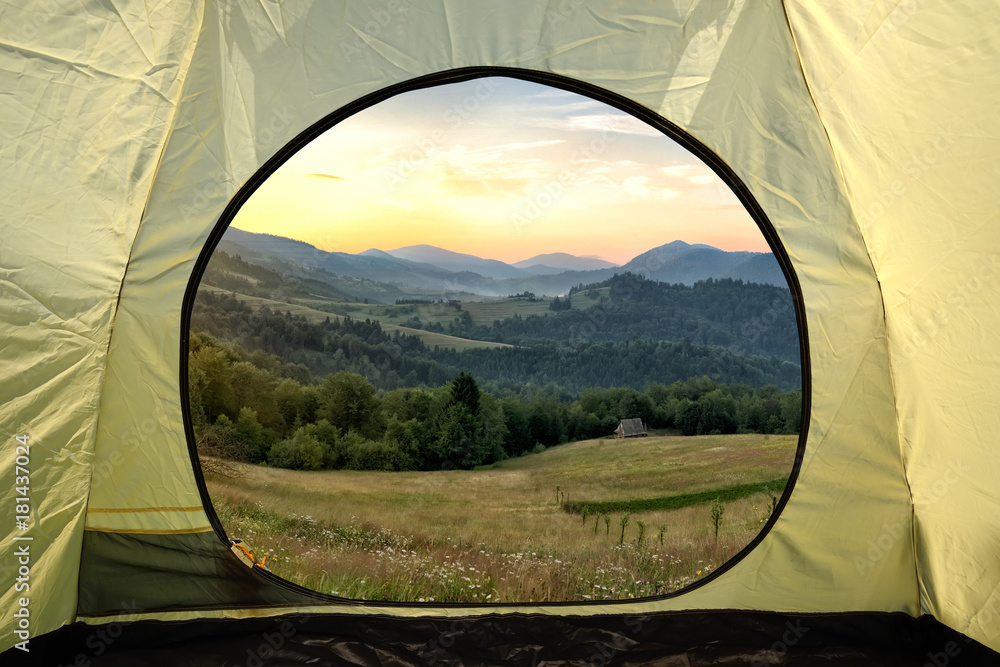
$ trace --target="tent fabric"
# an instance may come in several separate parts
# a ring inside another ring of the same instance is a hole
[[[998,340],[996,200],[1000,5],[936,0],[841,2],[834,0],[706,0],[676,3],[584,1],[460,3],[444,0],[331,3],[317,1],[85,3],[71,10],[50,0],[3,6],[0,33],[0,239],[0,338],[2,349],[0,479],[16,479],[16,434],[30,436],[30,526],[1,536],[0,650],[18,642],[17,536],[30,540],[30,636],[38,637],[80,619],[93,624],[111,612],[121,621],[277,616],[293,605],[354,616],[469,617],[534,613],[554,618],[699,609],[927,614],[976,641],[1000,650],[1000,515],[996,485],[1000,462],[990,448],[997,424]],[[808,338],[811,406],[797,478],[780,516],[761,541],[730,568],[680,596],[625,604],[456,608],[353,604],[287,588],[258,570],[233,571],[189,453],[181,392],[182,306],[193,271],[230,200],[293,140],[335,111],[394,85],[469,67],[564,77],[627,99],[674,123],[723,159],[765,213],[796,275]],[[16,490],[0,484],[7,526],[15,526]]]
[[[153,535],[86,531],[80,573],[78,611],[100,616],[122,612],[135,614],[142,609],[170,610],[168,609],[270,604],[279,605],[316,603],[316,599],[272,584],[262,577],[254,577],[246,565],[238,559],[210,532],[177,535],[171,534]]]

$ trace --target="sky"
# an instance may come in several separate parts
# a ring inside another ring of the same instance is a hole
[[[562,252],[623,264],[647,250],[675,240],[713,245],[724,250],[770,251],[760,231],[733,193],[707,166],[668,137],[630,115],[590,98],[534,83],[495,76],[404,93],[369,108],[339,123],[293,156],[257,190],[231,224],[246,231],[276,234],[309,242],[323,250],[356,253],[373,248],[385,251],[421,243],[510,263],[545,253]]]

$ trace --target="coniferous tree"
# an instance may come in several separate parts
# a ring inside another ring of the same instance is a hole
[[[451,403],[464,405],[473,416],[478,416],[480,409],[480,400],[478,384],[472,375],[466,371],[462,371],[453,380],[451,386]]]

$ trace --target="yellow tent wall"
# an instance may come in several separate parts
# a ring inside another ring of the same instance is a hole
[[[1000,648],[997,463],[990,446],[996,427],[997,274],[996,163],[998,64],[997,7],[950,2],[720,1],[684,2],[339,3],[275,1],[86,6],[71,14],[42,1],[23,9],[4,8],[0,76],[11,95],[0,97],[0,168],[3,172],[0,335],[3,347],[1,479],[14,479],[14,434],[33,436],[33,633],[40,634],[77,619],[76,581],[84,533],[136,537],[209,533],[185,440],[179,386],[181,305],[193,266],[228,201],[269,158],[310,125],[358,98],[419,76],[466,67],[492,66],[557,74],[620,94],[676,123],[724,159],[766,212],[791,260],[801,289],[810,349],[812,408],[803,459],[794,490],[777,524],[747,557],[708,584],[675,598],[622,605],[536,608],[554,614],[719,608],[807,611],[865,610],[928,613],[993,648]],[[324,602],[310,609],[409,615],[503,613],[525,609],[344,608]],[[123,599],[121,619],[248,615],[247,609],[130,613]],[[6,586],[0,600],[4,647],[11,646],[16,592]],[[0,539],[6,578],[12,582],[13,541]],[[3,485],[0,494],[8,514],[16,496]]]
[[[996,109],[1000,84],[995,31],[1000,10],[994,3],[909,2],[873,4],[864,11],[834,2],[805,5],[790,2],[788,12],[812,94],[850,194],[853,214],[877,273],[884,306],[901,457],[913,500],[921,611],[996,648],[1000,645],[1000,598],[997,591],[1000,560],[1000,517],[995,489],[1000,469],[995,443],[1000,421],[997,405],[1000,369],[996,354],[1000,305],[995,297],[1000,281],[1000,218],[996,195],[1000,126]]]
[[[0,7],[0,191],[0,425],[0,496],[3,500],[4,529],[0,535],[0,570],[5,578],[0,593],[0,618],[4,649],[19,640],[13,633],[19,597],[30,599],[32,637],[56,628],[75,618],[77,578],[88,494],[98,482],[95,469],[103,387],[108,375],[108,349],[118,308],[119,292],[163,147],[167,140],[182,88],[181,72],[188,68],[201,10],[176,3],[161,3],[118,13],[93,6],[79,12],[51,1]],[[31,436],[30,481],[32,515],[29,591],[14,589],[18,568],[15,515],[15,437],[21,433]],[[114,434],[123,440],[134,436],[121,429]],[[137,425],[148,417],[134,413]]]

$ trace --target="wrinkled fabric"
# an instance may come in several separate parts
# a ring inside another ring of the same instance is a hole
[[[676,597],[617,605],[472,609],[380,607],[377,614],[401,617],[526,613],[593,615],[712,609],[929,613],[992,648],[1000,648],[1000,509],[997,494],[1000,460],[991,447],[998,424],[1000,302],[995,298],[1000,234],[996,202],[1000,6],[944,1],[845,3],[832,0],[703,0],[691,3],[519,1],[487,6],[449,1],[334,3],[311,0],[86,4],[73,10],[42,0],[3,6],[0,39],[0,381],[0,511],[7,527],[0,535],[0,649],[15,644],[14,523],[15,434],[31,436],[32,633],[38,637],[78,618],[77,589],[98,591],[103,612],[117,606],[120,619],[171,618],[182,606],[191,619],[286,613],[275,594],[251,600],[230,590],[228,575],[206,576],[192,592],[190,559],[155,558],[157,595],[146,599],[122,580],[79,582],[81,561],[106,572],[89,545],[142,543],[167,552],[213,530],[190,455],[182,406],[183,304],[194,270],[230,201],[267,161],[303,131],[366,95],[434,73],[489,66],[560,75],[614,93],[673,122],[731,169],[748,201],[766,216],[778,253],[787,255],[804,312],[810,413],[793,487],[779,519],[755,548],[696,588]],[[142,570],[144,549],[121,549],[113,559],[129,572]],[[311,610],[340,610],[338,601],[311,597]],[[359,605],[342,611],[359,618],[376,612]]]

